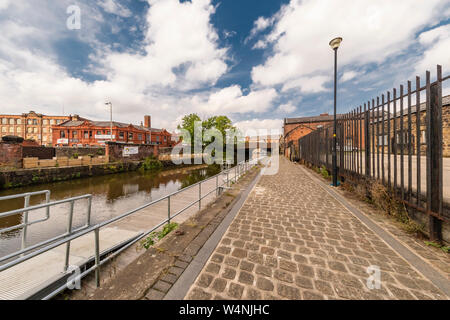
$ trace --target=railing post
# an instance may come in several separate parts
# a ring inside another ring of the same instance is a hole
[[[216,196],[220,195],[219,194],[219,176],[216,176]]]
[[[70,209],[68,219],[67,230],[67,234],[70,235],[72,231],[73,214],[74,206],[74,201],[71,201],[70,204]],[[71,242],[69,240],[66,244],[66,250],[65,259],[64,272],[67,272],[69,266],[70,258],[70,246]]]
[[[24,212],[23,215],[23,220],[24,226],[22,234],[22,239],[21,248],[22,250],[26,248],[27,229],[28,227],[28,212]],[[25,198],[24,208],[26,208],[30,206],[30,195],[26,195]]]
[[[365,120],[364,124],[365,130],[364,134],[365,146],[365,174],[368,178],[369,177],[371,172],[371,168],[370,147],[371,147],[370,142],[370,110],[365,111]]]
[[[88,206],[87,210],[88,208],[87,215],[87,226],[90,226],[91,222],[91,214],[92,200],[92,196],[88,198]]]
[[[95,229],[95,267],[96,265],[95,272],[95,276],[96,286],[97,288],[100,287],[100,253],[99,234],[99,228]]]
[[[429,108],[427,116],[427,129],[428,133],[427,146],[427,165],[429,172],[427,190],[427,210],[442,215],[443,188],[442,171],[443,166],[442,133],[442,89],[441,85],[442,77],[441,65],[437,67],[437,80],[436,84],[431,86],[430,91],[430,95]],[[429,227],[430,237],[432,241],[442,242],[442,221],[430,214],[429,219]]]
[[[168,224],[172,223],[171,222],[171,198],[169,194],[168,199]]]
[[[229,184],[229,170],[227,170],[227,187],[231,186]]]
[[[201,210],[201,199],[202,195],[201,182],[199,184],[199,210]]]

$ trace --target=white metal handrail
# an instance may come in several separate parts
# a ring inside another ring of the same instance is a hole
[[[94,253],[95,263],[92,267],[77,275],[72,281],[78,281],[91,272],[95,271],[96,286],[100,286],[100,267],[107,262],[128,248],[165,224],[169,222],[174,218],[193,206],[198,203],[200,210],[202,200],[214,192],[218,195],[225,184],[228,188],[233,179],[236,183],[238,178],[256,165],[263,158],[259,158],[248,161],[244,161],[236,165],[234,168],[226,170],[212,177],[177,191],[108,220],[94,225],[90,225],[90,207],[88,222],[86,226],[76,230],[72,230],[71,227],[74,201],[84,198],[92,199],[91,195],[82,196],[64,200],[56,201],[52,203],[38,205],[26,208],[29,210],[35,210],[41,208],[49,207],[53,205],[70,202],[71,204],[71,214],[69,216],[68,233],[43,242],[4,257],[0,258],[1,262],[20,255],[20,257],[12,261],[6,263],[0,266],[0,272],[1,272],[46,252],[66,243],[66,258],[64,271],[68,273],[68,269],[70,246],[70,242],[92,232],[95,234],[95,244]],[[129,243],[100,261],[100,239],[99,235],[100,229],[115,222],[162,201],[168,199],[168,218],[141,234]],[[197,185],[199,189],[199,199],[193,202],[184,208],[173,214],[171,214],[170,198]],[[216,178],[216,188],[202,196],[201,184],[211,180]],[[45,297],[44,300],[50,299],[66,288],[68,284],[64,284]],[[24,209],[18,209],[1,214],[7,216],[24,212]],[[219,177],[226,172],[227,178],[221,185],[219,182]],[[230,179],[230,172],[234,169],[234,178]],[[26,255],[22,255],[25,252],[31,251],[33,249],[38,249]],[[38,248],[44,245],[48,246],[39,249]]]

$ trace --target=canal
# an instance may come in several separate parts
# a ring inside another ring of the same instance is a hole
[[[44,190],[51,190],[51,201],[69,198],[87,194],[92,194],[92,206],[91,223],[95,224],[112,218],[137,207],[189,186],[219,173],[221,169],[220,166],[214,165],[205,167],[195,167],[161,171],[157,173],[137,171],[54,183],[13,189],[0,192],[0,197],[15,194]],[[50,219],[44,222],[30,226],[27,235],[27,246],[31,245],[66,232],[69,203],[53,207],[50,212]],[[20,250],[22,230],[17,230],[0,234],[0,257],[13,252]],[[75,211],[73,223],[74,229],[82,226],[86,223],[87,209],[87,199],[75,202]],[[0,213],[24,207],[24,198],[0,202]],[[5,218],[0,218],[0,229],[10,227],[21,223],[23,218],[21,214]],[[45,217],[45,210],[36,210],[29,213],[29,221],[34,221]],[[36,196],[31,198],[31,206],[45,202],[45,196]]]

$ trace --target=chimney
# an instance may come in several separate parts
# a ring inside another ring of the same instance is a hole
[[[144,121],[144,123],[146,128],[151,129],[151,116],[147,115],[144,118],[145,123]]]

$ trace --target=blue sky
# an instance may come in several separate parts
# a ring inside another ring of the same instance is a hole
[[[221,114],[227,115],[242,129],[280,129],[284,117],[310,116],[333,111],[333,53],[327,43],[337,35],[344,38],[339,54],[339,111],[344,112],[419,75],[423,76],[426,69],[435,70],[436,64],[442,64],[445,74],[450,73],[450,2],[446,0],[379,0],[375,1],[325,0],[194,0],[190,1],[168,0],[59,0],[26,0],[20,1],[0,0],[0,113],[19,113],[31,110],[49,114],[71,113],[95,119],[108,119],[105,101],[113,101],[115,120],[140,124],[145,113],[152,115],[153,126],[174,130],[183,115],[195,112],[202,117]],[[74,12],[67,9],[74,4],[79,10],[80,29],[67,27]]]

